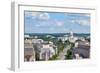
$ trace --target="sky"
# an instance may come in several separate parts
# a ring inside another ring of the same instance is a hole
[[[57,12],[39,12],[29,11],[25,11],[24,14],[24,27],[25,33],[68,33],[72,31],[72,32],[77,33],[90,33],[90,14],[84,13],[73,13]]]

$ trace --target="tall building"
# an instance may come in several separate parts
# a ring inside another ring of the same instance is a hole
[[[74,36],[73,37],[73,32],[71,30],[70,35],[70,37],[73,38]]]
[[[75,40],[73,32],[71,31],[69,34],[69,41],[73,43],[75,42]]]

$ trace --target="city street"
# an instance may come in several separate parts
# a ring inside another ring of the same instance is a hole
[[[67,50],[70,49],[70,45],[68,46],[65,47],[67,48],[63,48],[65,49],[61,52],[60,52],[58,57],[56,58],[59,60],[64,60],[65,58],[66,53],[67,55]]]

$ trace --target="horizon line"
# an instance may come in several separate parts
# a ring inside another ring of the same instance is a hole
[[[55,33],[54,32],[52,33],[41,33],[41,32],[37,34],[56,34],[56,31]],[[91,34],[89,33],[72,33],[75,34]],[[36,34],[38,33],[23,33],[26,34]],[[58,33],[57,31],[58,35],[60,33],[64,34],[67,34],[65,33],[60,32]],[[69,31],[68,33],[70,33]]]

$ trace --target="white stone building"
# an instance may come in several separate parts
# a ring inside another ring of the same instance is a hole
[[[52,46],[49,45],[51,44],[47,44],[45,43],[41,45],[43,46],[39,49],[41,49],[40,54],[40,59],[45,60],[49,60],[49,58],[53,56],[54,54],[55,56],[55,51]]]

